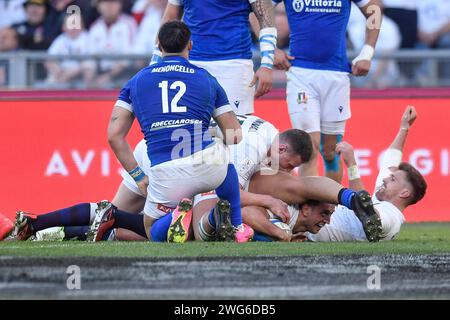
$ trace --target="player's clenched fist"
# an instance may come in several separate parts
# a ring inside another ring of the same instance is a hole
[[[368,73],[370,69],[371,65],[371,61],[367,60],[359,60],[352,65],[352,74],[355,76],[366,76]]]
[[[414,106],[407,106],[403,114],[401,121],[401,128],[406,130],[410,128],[416,119],[417,117],[417,113]]]

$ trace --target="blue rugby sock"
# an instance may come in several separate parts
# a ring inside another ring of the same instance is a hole
[[[65,232],[64,240],[76,240],[85,241],[86,239],[86,234],[89,230],[91,226],[67,226],[65,227],[64,228],[64,234]]]
[[[229,201],[231,208],[231,222],[234,226],[238,226],[242,224],[241,206],[240,197],[240,187],[237,173],[235,168],[233,164],[229,164],[227,174],[225,179],[219,187],[215,190],[218,197],[225,200]]]
[[[62,226],[86,226],[90,224],[90,203],[82,203],[71,207],[58,210],[42,215],[38,215],[36,219],[31,221],[31,224],[35,232],[46,229],[51,227]]]
[[[111,229],[116,228],[122,228],[130,230],[140,235],[145,238],[148,238],[145,228],[144,223],[144,216],[140,214],[134,214],[123,211],[116,209],[113,214],[115,219],[115,222]]]
[[[210,212],[209,217],[208,215],[208,220],[211,225],[211,226],[215,227],[215,223],[214,212],[215,209],[213,208]]]
[[[339,191],[338,198],[338,203],[350,209],[351,210],[353,210],[352,201],[352,200],[356,193],[355,191],[350,189],[344,188],[343,188]]]
[[[258,232],[254,232],[254,235],[252,241],[263,242],[273,242],[274,240],[268,236],[264,234]]]
[[[164,216],[156,221],[152,226],[150,231],[151,237],[154,242],[166,242],[167,240],[167,235],[172,219],[172,213],[169,213]]]

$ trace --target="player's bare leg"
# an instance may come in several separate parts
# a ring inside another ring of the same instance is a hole
[[[310,159],[307,163],[302,164],[299,168],[299,175],[302,176],[318,176],[318,162],[317,164],[318,157],[320,153],[320,143],[321,133],[319,132],[312,132],[310,133],[309,133],[312,141],[313,147],[313,152]]]
[[[112,202],[118,209],[132,213],[139,213],[143,210],[145,203],[145,197],[137,194],[129,189],[122,183],[121,183],[112,201]]]
[[[342,142],[342,135],[337,135],[321,134],[321,154],[324,161],[325,167],[325,176],[341,184],[343,173],[343,168],[340,159],[339,155],[337,155],[335,151],[337,143]]]
[[[284,201],[289,204],[293,204],[302,203],[309,199],[317,200],[317,201],[335,204],[338,204],[338,197],[339,193],[344,187],[331,179],[324,177],[301,177],[297,178],[287,173],[281,171],[274,174],[269,174],[262,172],[255,173],[252,178],[249,189],[250,192],[261,194],[267,194]]]
[[[381,227],[371,200],[369,193],[364,190],[356,192],[346,188],[331,179],[324,177],[303,177],[297,178],[285,172],[279,172],[273,175],[258,173],[253,176],[249,188],[250,192],[270,195],[284,201],[289,204],[297,204],[302,203],[309,199],[332,204],[341,204],[354,211],[362,223],[369,241],[378,241],[380,233]]]
[[[264,234],[281,241],[290,241],[291,236],[281,229],[273,224],[269,219],[269,216],[266,209],[261,207],[251,206],[242,208],[242,215],[244,223],[248,225],[258,232]]]

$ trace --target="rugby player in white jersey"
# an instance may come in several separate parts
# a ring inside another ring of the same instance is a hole
[[[342,140],[345,130],[346,121],[351,117],[350,106],[350,83],[349,74],[356,76],[365,76],[369,71],[381,23],[381,0],[335,0],[331,1],[311,0],[273,0],[274,3],[284,2],[290,30],[290,55],[295,58],[290,61],[292,65],[287,73],[287,86],[286,91],[289,114],[293,127],[301,129],[311,134],[315,151],[310,162],[299,169],[307,175],[318,175],[317,160],[320,151],[324,162],[326,176],[340,182],[342,178],[342,165],[338,155],[335,151],[335,145]],[[346,30],[351,8],[351,1],[355,2],[367,19],[365,44],[360,53],[350,64],[347,59],[346,48]]]
[[[427,185],[422,175],[413,167],[409,164],[401,161],[402,153],[408,132],[416,117],[415,108],[408,106],[403,114],[399,131],[396,137],[383,156],[373,198],[374,208],[381,221],[382,230],[379,240],[392,240],[398,234],[405,219],[402,212],[410,205],[417,203],[424,197]],[[368,241],[367,237],[360,218],[357,213],[343,206],[337,206],[330,218],[325,211],[333,208],[327,202],[306,207],[297,205],[289,206],[290,219],[287,223],[291,228],[295,238],[303,238],[303,233],[307,231],[306,235],[310,241],[326,242],[337,241]],[[265,241],[272,239],[287,241],[292,238],[268,220],[276,217],[271,212],[259,207],[249,207],[242,210],[244,224],[245,223],[252,227],[255,231],[270,236]],[[336,148],[336,152],[341,154],[348,171],[349,181],[349,188],[356,190],[364,190],[363,185],[359,175],[352,147],[347,142],[340,142]],[[316,219],[310,231],[306,226],[305,220],[309,217],[313,219],[316,214]],[[250,190],[254,191],[259,184],[250,184]],[[322,214],[322,221],[318,215]]]
[[[237,109],[235,113],[243,115],[254,113],[254,97],[259,97],[269,92],[272,86],[272,71],[276,47],[277,34],[274,22],[274,10],[271,0],[180,0],[169,0],[161,23],[183,17],[183,21],[188,25],[192,32],[194,47],[190,54],[190,61],[194,64],[205,69],[215,77],[224,89],[232,105]],[[260,68],[254,74],[251,48],[252,44],[249,17],[252,10],[255,15],[261,28],[259,34],[261,58]],[[159,60],[159,51],[155,50],[152,59],[152,63]],[[258,79],[256,93],[254,86]]]
[[[392,240],[397,236],[405,219],[403,212],[408,206],[413,205],[420,201],[426,193],[427,185],[425,180],[418,170],[406,162],[402,162],[402,154],[408,133],[417,116],[414,107],[408,106],[403,114],[399,130],[394,140],[384,154],[380,166],[380,170],[376,181],[373,199],[374,207],[381,220],[382,230],[381,240]],[[322,228],[318,234],[309,234],[308,238],[313,241],[367,241],[360,222],[353,212],[339,205],[333,214],[330,223]],[[364,187],[358,173],[352,146],[344,142],[337,145],[336,152],[341,154],[348,171],[350,188],[361,191]]]
[[[300,155],[306,152],[304,143],[296,145],[293,138],[297,133],[292,129],[279,134],[273,126],[261,119],[254,117],[249,117],[241,124],[243,135],[242,143],[230,147],[231,159],[237,170],[241,187],[241,203],[242,207],[259,206],[263,211],[267,210],[284,222],[295,221],[290,210],[286,215],[285,210],[277,212],[268,205],[264,205],[266,197],[278,199],[286,203],[296,205],[312,199],[336,204],[341,203],[348,207],[353,208],[360,213],[360,217],[364,223],[365,229],[372,241],[377,241],[379,230],[379,223],[374,214],[367,192],[356,194],[352,191],[344,188],[330,179],[317,177],[303,177],[299,180],[288,173],[299,163],[303,163],[309,159],[306,155],[295,159],[294,154]],[[217,201],[217,197],[212,193],[198,195],[194,199],[193,224],[195,239],[206,241],[214,240],[215,235],[212,221],[210,221],[208,212],[212,209]],[[354,195],[354,201],[345,201],[342,196],[346,193]],[[249,186],[256,176],[258,188]],[[271,187],[276,186],[276,193]],[[311,150],[307,150],[309,156]]]
[[[301,204],[289,206],[290,218],[283,224],[283,228],[280,228],[280,219],[268,209],[256,206],[243,207],[242,211],[243,221],[254,229],[255,233],[252,241],[263,241],[267,242],[274,241],[304,241],[306,238],[305,233],[317,234],[321,228],[330,222],[330,218],[335,209],[335,205],[311,200],[309,200]]]

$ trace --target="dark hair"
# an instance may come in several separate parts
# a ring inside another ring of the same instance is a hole
[[[161,26],[158,35],[159,44],[161,47],[160,49],[167,53],[178,53],[183,51],[186,47],[190,41],[191,33],[187,25],[180,21],[175,20],[166,23]]]
[[[407,181],[411,184],[412,188],[412,195],[408,205],[414,204],[421,200],[424,196],[427,188],[427,184],[424,178],[420,172],[410,164],[405,162],[401,162],[398,168],[406,173]]]
[[[309,199],[304,202],[298,205],[301,209],[305,204],[311,207],[315,207],[321,204],[322,203],[316,200]]]
[[[313,148],[312,142],[311,138],[309,134],[302,130],[296,129],[290,129],[285,131],[280,134],[280,141],[288,144],[292,148],[294,153],[300,155],[303,162],[308,162],[312,156]]]

